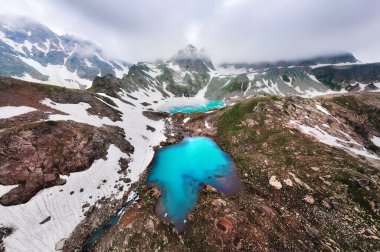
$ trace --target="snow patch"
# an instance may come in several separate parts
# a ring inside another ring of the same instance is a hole
[[[64,104],[56,103],[51,100],[47,98],[43,100],[42,99],[41,103],[54,109],[61,111],[68,115],[53,114],[49,115],[49,120],[55,121],[64,120],[70,120],[91,125],[98,127],[108,124],[108,125],[112,125],[116,124],[107,117],[100,118],[99,116],[93,115],[88,114],[87,109],[92,107],[87,103],[82,102],[77,104]]]
[[[308,74],[309,78],[316,82],[321,83],[314,75]]]
[[[282,185],[280,181],[278,181],[276,176],[271,176],[269,182],[270,185],[276,189],[279,190],[282,188]]]
[[[13,117],[27,113],[31,112],[36,111],[36,109],[31,107],[23,106],[3,106],[5,107],[0,107],[0,119],[10,118]]]
[[[212,72],[209,73],[209,81],[206,86],[199,91],[194,98],[197,99],[203,99],[201,98],[205,99],[205,95],[207,91],[209,85],[214,77],[215,75],[216,77],[216,73],[212,71]]]
[[[208,122],[206,120],[205,122],[205,126],[207,129],[211,129],[211,128]]]
[[[308,126],[300,124],[290,119],[290,124],[294,125],[299,128],[302,133],[312,136],[318,140],[318,141],[328,145],[336,147],[352,153],[374,159],[380,160],[380,157],[371,153],[361,145],[355,141],[348,135],[342,132],[341,133],[345,135],[349,140],[348,141],[337,137],[330,134],[317,126],[313,127]]]
[[[33,78],[29,75],[24,75],[26,76],[19,78],[18,76],[17,78],[22,80],[40,83],[61,86],[74,89],[78,89],[82,86],[89,88],[92,84],[92,80],[83,79],[78,76],[77,72],[72,72],[68,71],[64,65],[51,65],[43,66],[38,62],[28,58],[20,57],[22,61],[31,66],[44,75],[49,76],[49,80],[45,81],[38,80]]]
[[[323,113],[329,115],[331,115],[328,110],[321,106],[322,105],[316,104],[316,108]]]
[[[371,139],[371,140],[376,146],[380,147],[380,137],[373,136]]]

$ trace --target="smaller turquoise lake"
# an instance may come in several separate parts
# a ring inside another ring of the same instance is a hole
[[[180,143],[166,147],[158,151],[153,161],[152,169],[148,179],[148,183],[156,185],[161,191],[161,196],[156,206],[156,213],[158,217],[167,222],[171,222],[175,224],[177,230],[182,231],[186,228],[186,221],[187,215],[195,206],[199,196],[200,191],[204,185],[211,185],[219,191],[229,196],[238,192],[241,188],[241,184],[234,172],[234,164],[232,158],[220,149],[214,141],[205,137],[193,137],[191,138],[186,138]]]
[[[170,108],[169,112],[173,114],[176,113],[180,113],[178,112],[189,114],[189,113],[200,112],[205,112],[210,110],[219,109],[225,107],[226,104],[223,101],[219,100],[211,100],[206,103],[207,104],[201,105],[189,105],[177,106]]]

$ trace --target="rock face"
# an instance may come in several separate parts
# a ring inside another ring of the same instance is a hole
[[[318,80],[328,85],[332,88],[346,88],[350,84],[362,83],[366,84],[370,84],[376,82],[380,82],[380,63],[374,63],[372,64],[357,65],[335,66],[326,66],[318,68],[312,70],[313,75],[315,75]]]
[[[88,169],[95,160],[105,157],[110,144],[114,144],[125,153],[132,153],[134,148],[124,137],[124,132],[120,127],[108,126],[97,127],[72,121],[39,121],[48,119],[47,113],[57,113],[57,111],[44,105],[40,101],[47,98],[55,102],[63,104],[67,103],[76,104],[82,102],[90,104],[87,113],[109,118],[113,121],[120,121],[121,115],[119,111],[103,103],[99,98],[88,92],[80,91],[29,83],[7,78],[0,77],[0,106],[8,105],[18,106],[24,105],[34,107],[37,111],[14,117],[0,120],[0,185],[17,185],[0,197],[0,204],[5,206],[21,204],[28,201],[41,190],[48,187],[65,184],[65,180],[59,177]]]
[[[6,206],[24,203],[34,196],[38,191],[51,186],[60,185],[64,184],[65,180],[60,178],[60,175],[69,175],[70,173],[84,170],[90,167],[94,160],[105,157],[108,148],[111,142],[117,145],[122,150],[126,152],[133,152],[133,147],[124,139],[121,136],[118,129],[108,127],[98,128],[83,124],[72,122],[55,122],[49,121],[47,122],[37,123],[26,126],[4,131],[0,133],[0,184],[5,185],[18,185],[0,198],[0,204]]]
[[[3,245],[3,238],[4,238],[10,235],[15,230],[13,230],[10,228],[4,227],[0,227],[0,252],[5,252],[5,249]]]

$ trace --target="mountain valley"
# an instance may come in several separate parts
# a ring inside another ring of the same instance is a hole
[[[214,64],[205,51],[190,44],[166,61],[129,63],[125,61],[108,59],[95,43],[78,39],[68,35],[57,35],[45,26],[35,23],[12,25],[0,22],[0,142],[0,251],[292,251],[380,251],[380,63],[361,63],[350,53],[330,55],[301,60],[254,63]],[[194,209],[188,213],[188,229],[179,233],[173,225],[159,219],[154,210],[161,193],[157,186],[146,183],[156,152],[166,147],[196,136],[209,137],[232,158],[243,189],[234,196],[228,197],[209,185],[203,185]],[[206,107],[209,101],[220,102],[217,108],[199,112],[197,108]],[[170,109],[189,106],[193,113],[172,113]]]

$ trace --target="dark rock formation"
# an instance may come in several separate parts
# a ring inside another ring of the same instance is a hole
[[[98,128],[84,124],[68,121],[62,121],[54,122],[48,121],[21,126],[0,132],[0,184],[5,185],[18,185],[18,187],[12,189],[1,197],[0,203],[6,206],[25,203],[39,191],[50,186],[62,185],[66,182],[58,176],[61,175],[69,175],[70,173],[84,170],[90,167],[94,160],[105,157],[109,146],[112,143],[118,146],[123,152],[128,153],[133,152],[133,147],[124,139],[122,130],[116,127],[102,127]]]
[[[367,64],[340,66],[329,66],[319,67],[312,70],[312,74],[315,75],[318,80],[325,84],[329,86],[333,89],[343,87],[348,84],[354,84],[357,82],[365,84],[370,84],[374,82],[380,82],[380,63],[373,63],[371,64]]]

